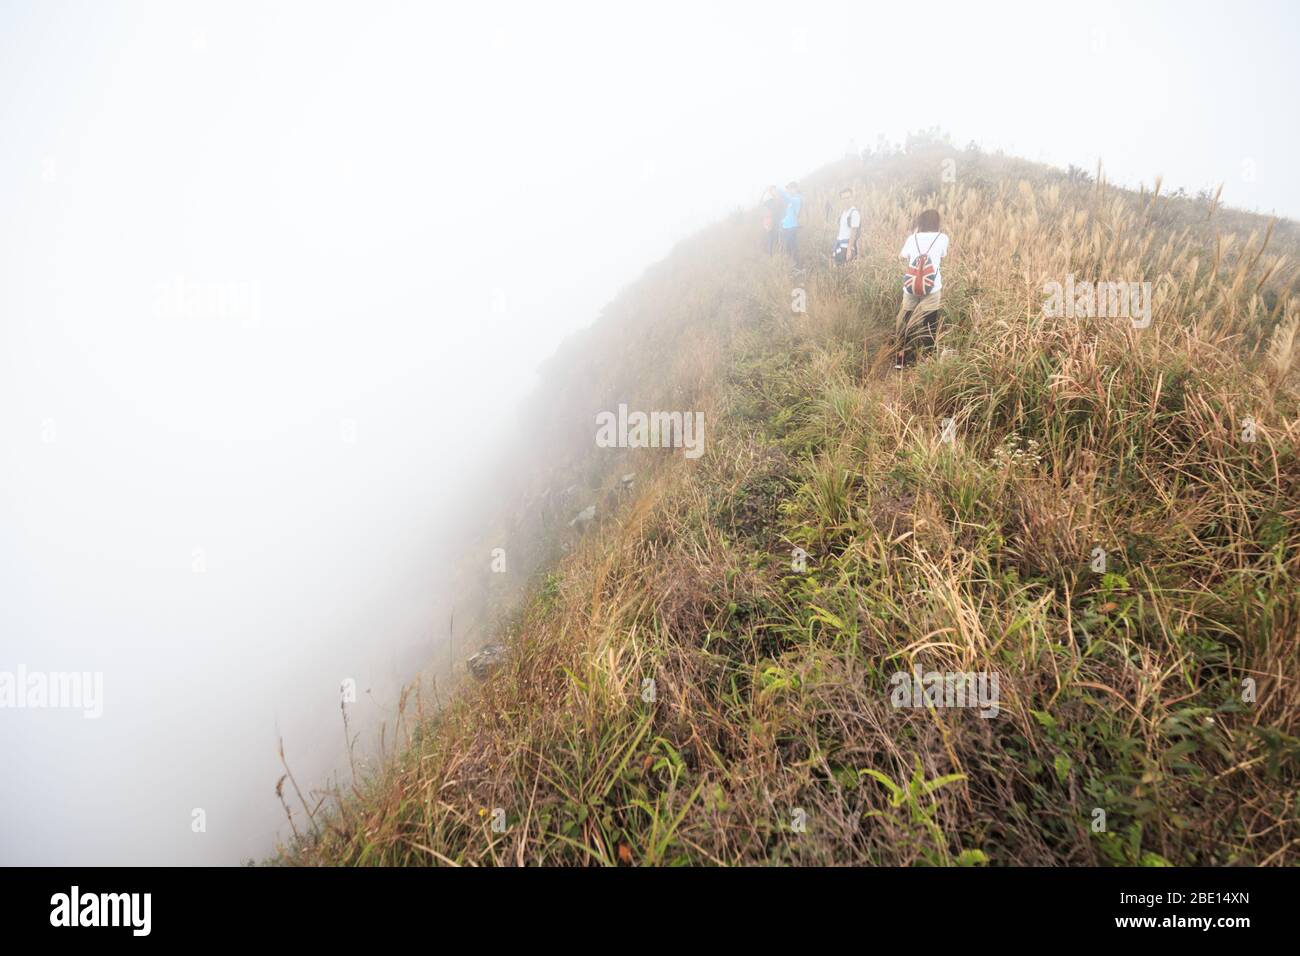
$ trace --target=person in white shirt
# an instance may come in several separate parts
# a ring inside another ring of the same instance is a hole
[[[861,213],[852,203],[852,190],[846,187],[839,192],[843,210],[840,215],[837,235],[832,257],[835,265],[844,265],[858,256],[858,242],[861,230]]]
[[[895,323],[899,346],[895,368],[903,368],[918,350],[934,344],[940,315],[941,263],[948,251],[949,237],[940,230],[940,218],[937,210],[928,209],[918,217],[915,230],[906,240],[899,255],[909,262],[904,278],[903,299]]]

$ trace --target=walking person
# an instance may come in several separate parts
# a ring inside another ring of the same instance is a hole
[[[763,210],[762,217],[765,245],[769,256],[774,254],[778,246],[780,233],[779,225],[784,215],[785,205],[779,194],[778,186],[772,185],[765,190],[761,200]]]
[[[861,229],[861,214],[852,201],[853,194],[851,189],[847,187],[840,191],[841,211],[835,245],[833,249],[832,258],[835,265],[842,266],[856,258],[858,254],[858,245]]]
[[[894,325],[899,347],[894,368],[901,369],[922,349],[933,346],[938,328],[942,281],[940,265],[949,248],[949,237],[940,230],[940,216],[936,209],[926,209],[917,219],[913,233],[906,240],[899,254],[909,262],[903,281],[903,299]]]
[[[783,250],[791,257],[797,270],[801,265],[798,247],[798,235],[802,205],[802,198],[797,182],[791,181],[779,194],[785,202],[784,216],[781,221],[781,242]]]

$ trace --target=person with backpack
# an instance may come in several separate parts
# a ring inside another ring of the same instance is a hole
[[[839,218],[839,225],[832,257],[834,263],[841,267],[858,256],[858,245],[861,229],[861,213],[852,202],[853,191],[846,186],[840,193],[841,204],[843,208]]]
[[[906,240],[899,254],[909,262],[903,280],[903,300],[896,318],[895,329],[899,345],[895,368],[903,369],[914,351],[933,346],[937,332],[942,282],[940,265],[949,248],[949,237],[940,230],[940,216],[936,209],[926,209],[917,219],[913,233]]]
[[[799,268],[801,263],[798,248],[798,234],[802,204],[802,198],[797,182],[791,181],[779,194],[785,202],[785,209],[781,224],[781,244],[783,249],[792,259],[796,268]]]
[[[779,189],[774,185],[770,185],[765,192],[761,200],[762,210],[762,222],[766,248],[769,256],[774,254],[777,248],[779,240],[779,225],[784,214],[785,204],[779,194]]]

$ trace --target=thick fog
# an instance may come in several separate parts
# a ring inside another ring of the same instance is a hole
[[[348,774],[339,684],[356,681],[355,729],[368,739],[394,712],[396,690],[443,653],[465,516],[493,506],[478,493],[539,363],[680,237],[841,154],[926,127],[1061,164],[1094,165],[1100,155],[1116,181],[1164,179],[1192,190],[1224,182],[1227,203],[1300,212],[1289,97],[1297,82],[1286,31],[1252,25],[1297,17],[1285,3],[1208,24],[1194,3],[1045,10],[1035,3],[996,15],[982,6],[876,5],[202,4],[5,3],[0,19],[0,673],[98,673],[75,706],[0,707],[0,863],[233,863],[266,856],[289,831],[275,793],[279,740],[303,790]]]

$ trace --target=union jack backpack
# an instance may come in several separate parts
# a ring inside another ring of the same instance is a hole
[[[924,254],[920,251],[918,233],[914,233],[912,237],[916,243],[918,254],[906,271],[903,280],[903,289],[907,293],[922,299],[933,291],[937,269],[931,262],[929,258],[929,253],[939,236],[937,232]]]

